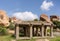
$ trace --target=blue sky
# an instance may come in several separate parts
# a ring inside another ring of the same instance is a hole
[[[13,13],[18,12],[27,12],[25,11],[29,12],[33,12],[32,13],[37,15],[38,16],[39,16],[43,13],[49,15],[47,16],[54,15],[60,15],[60,0],[0,0],[0,9],[5,10],[9,16],[13,15]],[[43,10],[41,9],[41,5],[42,5],[44,1],[50,2],[54,3],[52,4],[54,5],[49,7],[50,10]]]

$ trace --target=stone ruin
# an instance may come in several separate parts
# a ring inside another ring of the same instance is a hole
[[[7,16],[5,11],[1,10],[0,11],[0,25],[9,26],[9,20],[8,16]]]

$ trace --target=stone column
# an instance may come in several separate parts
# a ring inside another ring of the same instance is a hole
[[[30,37],[31,39],[33,34],[32,33],[32,25],[30,25]]]
[[[50,29],[50,36],[53,37],[53,26],[51,24]]]
[[[20,39],[19,38],[19,25],[17,23],[16,28],[16,40]]]
[[[41,30],[41,34],[43,38],[44,36],[44,25],[42,25]]]

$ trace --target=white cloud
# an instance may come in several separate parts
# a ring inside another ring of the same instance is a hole
[[[38,19],[38,16],[37,15],[32,13],[33,12],[29,12],[25,11],[27,12],[17,12],[13,14],[13,16],[24,21],[30,21],[36,19]]]
[[[46,1],[48,0],[44,0],[41,6],[41,9],[44,10],[50,10],[50,6],[51,7],[54,5],[52,1],[48,2]]]

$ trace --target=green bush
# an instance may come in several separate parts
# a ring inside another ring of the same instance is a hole
[[[1,26],[0,27],[0,35],[7,35],[8,33],[7,29],[5,28],[7,27]]]
[[[34,21],[38,21],[38,19],[34,19]]]
[[[46,31],[50,33],[50,29],[46,29],[48,30]]]
[[[53,21],[53,24],[57,26],[55,27],[60,29],[60,21]]]
[[[15,28],[14,23],[11,22],[9,26],[9,29],[14,30]]]

